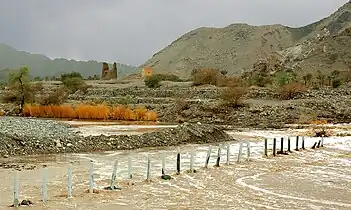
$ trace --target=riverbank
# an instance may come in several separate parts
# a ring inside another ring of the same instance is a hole
[[[69,124],[53,120],[16,117],[0,117],[0,138],[2,142],[0,145],[0,156],[7,157],[11,156],[32,155],[44,154],[67,153],[90,152],[117,150],[128,150],[149,147],[156,147],[173,146],[192,143],[198,144],[205,143],[210,143],[224,141],[233,141],[232,137],[224,131],[223,127],[214,125],[192,124],[185,123],[174,128],[163,128],[159,130],[139,135],[117,135],[81,136]]]

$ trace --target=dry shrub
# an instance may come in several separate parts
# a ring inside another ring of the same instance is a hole
[[[204,85],[206,84],[217,85],[218,76],[222,76],[218,71],[214,69],[209,68],[207,69],[201,69],[194,72],[193,77],[193,84],[196,85]]]
[[[68,97],[68,93],[66,92],[65,88],[58,88],[56,89],[47,95],[46,96],[42,96],[38,99],[38,103],[41,105],[59,105],[63,103]]]
[[[116,120],[134,120],[134,114],[133,110],[130,109],[123,106],[116,106],[118,107],[113,107],[110,115],[111,119]]]
[[[135,112],[135,120],[140,121],[141,121],[145,120],[147,111],[148,110],[144,107],[139,107],[137,108],[136,108],[134,112]]]
[[[241,98],[247,93],[247,89],[243,87],[227,87],[220,92],[220,98],[228,105],[236,107],[237,106],[241,105]]]
[[[243,85],[243,82],[241,78],[233,76],[231,77],[227,77],[222,75],[218,75],[217,78],[217,86],[220,87],[239,87]]]
[[[73,108],[69,105],[53,106],[55,105],[43,106],[36,106],[26,105],[24,108],[23,112],[25,116],[30,117],[36,117],[55,118],[75,118],[78,116],[77,115]]]
[[[1,110],[0,111],[0,116],[4,116],[5,114],[5,112]]]
[[[146,121],[156,121],[158,117],[156,112],[150,111],[146,112],[145,122]]]
[[[78,119],[94,119],[99,120],[103,119],[104,120],[108,119],[110,114],[110,110],[108,106],[104,105],[99,105],[95,106],[89,105],[78,105],[75,109]]]
[[[97,105],[93,105],[81,104],[74,108],[70,105],[49,105],[45,106],[31,105],[25,105],[23,112],[25,116],[30,117],[58,118],[84,119],[105,120],[109,119],[114,120],[139,121],[157,121],[157,115],[155,112],[148,110],[144,107],[139,107],[134,110],[127,108],[123,106],[111,107],[103,104]]]
[[[292,83],[284,85],[278,89],[278,91],[280,98],[284,100],[288,100],[292,99],[300,93],[306,90],[305,86],[303,84],[297,83]]]

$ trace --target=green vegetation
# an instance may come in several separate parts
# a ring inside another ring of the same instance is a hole
[[[9,90],[4,93],[1,98],[3,102],[8,103],[13,103],[17,105],[18,105],[18,113],[22,113],[24,106],[25,103],[30,103],[34,101],[35,100],[34,93],[37,89],[42,89],[42,85],[40,84],[31,84],[30,81],[29,76],[29,72],[27,67],[23,67],[18,70],[11,73],[9,77],[8,84],[8,86]]]
[[[89,87],[85,82],[83,79],[82,75],[78,72],[73,72],[69,73],[61,74],[60,80],[67,89],[68,92],[70,93],[74,93],[78,91],[79,90],[83,92],[84,93],[86,93]]]
[[[161,81],[169,81],[178,82],[182,82],[182,80],[177,76],[173,74],[155,74],[154,77],[156,77]]]
[[[160,83],[161,82],[160,78],[156,75],[153,75],[149,77],[144,80],[145,85],[149,88],[156,88],[160,86],[159,82]]]

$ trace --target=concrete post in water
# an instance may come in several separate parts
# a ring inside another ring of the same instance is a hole
[[[274,138],[273,141],[273,156],[276,156],[276,138]]]
[[[302,149],[305,150],[305,137],[303,135],[302,140]]]
[[[251,160],[250,159],[250,154],[251,150],[250,146],[250,142],[247,142],[247,161]]]
[[[238,161],[237,159],[238,164],[241,160],[242,151],[243,147],[243,143],[241,141],[239,148]]]
[[[216,164],[215,166],[218,167],[220,166],[221,150],[221,146],[219,146],[218,149],[217,157]]]
[[[16,170],[15,169],[14,176],[14,198],[13,203],[14,207],[18,207],[19,205],[19,172]]]
[[[165,155],[166,157],[165,153],[163,153],[161,159],[162,157],[162,170],[161,168],[162,175],[165,175],[165,167],[166,163],[165,158],[166,160]]]
[[[265,139],[264,142],[264,156],[267,157],[268,157],[268,139]]]
[[[317,146],[317,148],[320,148],[321,140],[319,140]]]
[[[208,150],[206,159],[205,164],[205,168],[208,168],[208,166],[211,154],[212,150],[212,149],[211,145]]]
[[[147,160],[147,181],[149,182],[151,179],[151,160],[150,155],[149,153]]]
[[[180,149],[181,148],[177,147],[177,174],[180,174],[180,161],[181,163],[180,156]]]
[[[44,165],[42,173],[43,177],[42,178],[42,200],[44,204],[46,203],[47,199],[47,169],[46,165]]]
[[[116,177],[118,164],[118,160],[115,160],[114,163],[112,175],[111,179],[110,188],[112,191],[115,187]]]
[[[291,149],[291,141],[289,136],[288,138],[288,152],[292,153],[290,152],[292,152]]]
[[[298,144],[299,146],[299,136],[297,136],[296,139],[296,149],[294,150],[299,151]]]
[[[190,154],[190,173],[194,173],[194,151],[192,150]]]
[[[130,155],[129,154],[128,161],[128,177],[129,181],[128,184],[131,185],[132,183],[132,159]]]
[[[227,148],[227,163],[226,161],[227,165],[230,165],[230,146],[228,143]]]
[[[312,149],[315,149],[316,147],[317,143],[316,141],[312,147]]]
[[[68,198],[71,198],[72,196],[72,187],[73,183],[72,185],[73,180],[72,175],[72,164],[69,164],[68,169]]]
[[[94,187],[94,171],[93,162],[91,159],[90,164],[90,169],[89,171],[90,173],[89,178],[90,176],[89,189],[89,193],[93,193]]]

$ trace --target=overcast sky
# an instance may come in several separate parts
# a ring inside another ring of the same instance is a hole
[[[134,65],[140,65],[158,51],[186,32],[202,26],[221,27],[234,23],[243,22],[254,25],[271,24],[279,23],[295,27],[308,24],[328,16],[349,0],[98,0],[0,0],[0,43],[5,43],[18,49],[40,54],[44,54],[51,58],[61,57],[82,60],[116,61],[122,63]]]

